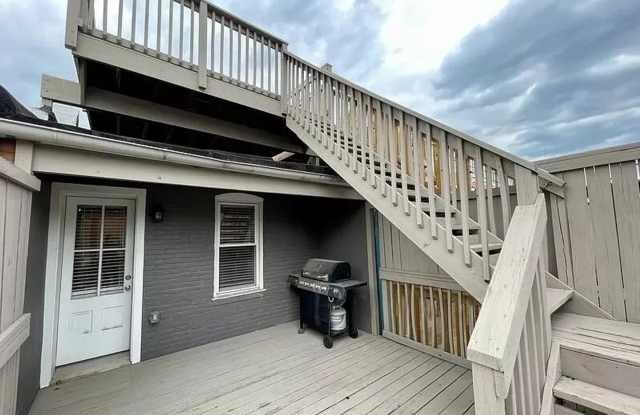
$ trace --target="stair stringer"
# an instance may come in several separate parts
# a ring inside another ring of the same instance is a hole
[[[565,304],[556,311],[559,312],[567,312],[591,317],[595,317],[610,320],[616,320],[613,316],[568,285],[563,282],[552,274],[548,272],[546,274],[546,281],[547,287],[574,291],[573,292],[572,298]]]
[[[445,229],[437,223],[438,238],[432,238],[429,226],[431,218],[423,212],[424,228],[418,227],[413,202],[409,202],[411,206],[409,214],[405,213],[401,203],[394,205],[390,197],[391,187],[387,189],[387,196],[382,196],[380,190],[369,183],[369,178],[363,180],[361,172],[354,173],[353,168],[345,164],[344,159],[340,159],[290,117],[287,117],[286,124],[310,149],[326,163],[344,180],[388,220],[413,243],[439,266],[465,290],[480,302],[483,301],[488,285],[484,280],[481,262],[473,257],[469,266],[464,263],[463,248],[462,242],[458,238],[453,238],[453,250],[449,251],[446,246]],[[353,157],[348,152],[341,157]],[[376,186],[384,185],[377,180]]]

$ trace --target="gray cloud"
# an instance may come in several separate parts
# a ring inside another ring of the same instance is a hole
[[[471,32],[463,41],[458,49],[446,58],[437,77],[432,84],[435,98],[450,103],[441,112],[445,118],[459,121],[484,136],[511,134],[515,137],[510,149],[526,156],[535,157],[568,152],[604,144],[638,140],[640,99],[640,8],[635,1],[604,1],[584,2],[533,1],[514,1],[487,25]]]
[[[46,73],[68,79],[76,79],[75,71],[72,57],[70,52],[64,48],[64,36],[66,5],[66,0],[39,0],[37,1],[14,1],[0,5],[0,38],[2,42],[0,57],[0,83],[4,86],[21,101],[29,106],[38,106],[40,102],[40,79],[42,74]]]
[[[532,158],[570,152],[591,147],[640,140],[640,116],[640,6],[632,0],[595,0],[575,2],[547,0],[528,1],[514,0],[495,18],[468,34],[456,49],[450,52],[436,74],[401,75],[391,70],[378,32],[386,16],[370,0],[356,0],[351,8],[344,10],[322,0],[218,0],[216,4],[288,41],[290,50],[317,64],[331,62],[338,73],[386,96],[393,97],[407,105],[526,157]],[[0,82],[28,105],[38,105],[40,77],[43,72],[74,80],[75,72],[70,52],[64,48],[64,25],[66,5],[64,0],[41,0],[37,1],[12,1],[0,6],[0,35],[5,42],[0,57]]]

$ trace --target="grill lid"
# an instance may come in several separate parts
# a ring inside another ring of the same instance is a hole
[[[302,271],[302,276],[319,280],[331,282],[344,279],[351,278],[350,265],[348,262],[335,260],[315,258],[311,258],[306,263]]]

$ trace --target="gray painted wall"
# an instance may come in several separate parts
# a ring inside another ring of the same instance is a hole
[[[43,180],[41,191],[33,194],[30,225],[24,309],[24,313],[31,313],[30,336],[21,347],[20,366],[17,401],[17,415],[26,415],[39,389],[40,365],[42,342],[43,311],[44,305],[44,287],[50,193],[50,183]]]
[[[145,270],[143,316],[142,358],[147,359],[214,341],[297,319],[298,306],[297,298],[288,285],[288,274],[298,271],[309,257],[329,257],[351,261],[356,276],[367,279],[364,203],[359,202],[264,194],[264,216],[263,271],[265,292],[259,295],[241,297],[212,302],[213,282],[214,192],[202,189],[170,186],[149,186],[148,206],[162,205],[166,219],[161,223],[154,223],[147,219],[145,242]],[[356,321],[360,328],[369,330],[368,293],[367,289],[359,291],[357,297],[358,311]],[[161,312],[161,322],[153,327],[146,321],[152,311]]]

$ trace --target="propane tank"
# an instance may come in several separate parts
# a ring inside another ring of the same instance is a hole
[[[346,311],[343,307],[339,306],[332,306],[330,317],[331,331],[343,331],[346,327]]]

